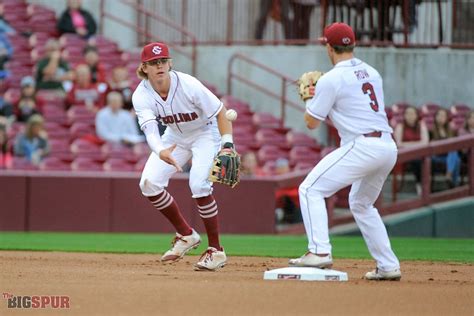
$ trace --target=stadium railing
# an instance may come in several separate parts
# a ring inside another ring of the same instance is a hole
[[[325,26],[335,21],[342,21],[354,26],[359,45],[395,46],[400,47],[437,47],[474,48],[474,33],[469,25],[469,12],[474,6],[471,0],[355,0],[323,0],[313,9],[310,19],[310,32],[309,39],[284,38],[280,22],[268,17],[266,23],[265,36],[261,41],[254,38],[256,23],[260,12],[259,1],[247,0],[211,0],[205,1],[171,0],[154,1],[150,0],[142,0],[137,5],[137,20],[140,27],[150,34],[159,32],[161,38],[170,43],[181,45],[189,44],[193,42],[174,26],[179,26],[187,30],[192,30],[198,45],[274,44],[314,44],[322,34]],[[176,22],[163,23],[167,20]]]

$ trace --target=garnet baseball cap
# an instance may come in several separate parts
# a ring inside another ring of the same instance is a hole
[[[352,27],[345,23],[337,22],[327,26],[324,30],[323,37],[319,39],[323,45],[328,44],[332,46],[349,46],[355,44],[355,36]]]
[[[164,58],[170,58],[169,51],[169,50],[166,44],[158,42],[154,42],[156,43],[151,43],[146,45],[143,49],[141,55],[141,60],[142,62],[146,62],[157,59]]]

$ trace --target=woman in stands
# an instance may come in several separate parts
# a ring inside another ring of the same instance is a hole
[[[96,33],[97,27],[95,20],[90,12],[81,8],[82,2],[81,0],[68,0],[68,6],[66,10],[62,12],[57,25],[58,30],[60,34],[67,33],[75,33],[84,38],[88,38]]]
[[[403,117],[403,122],[398,123],[395,128],[394,135],[395,140],[399,148],[414,147],[412,146],[427,145],[429,142],[429,132],[424,122],[419,117],[417,109],[412,106],[410,106],[405,109]],[[414,173],[416,181],[416,189],[418,194],[421,194],[421,160],[414,160],[406,164],[407,168]]]
[[[453,187],[459,185],[460,175],[460,163],[461,161],[459,153],[456,151],[452,151],[445,154],[437,155],[432,157],[433,165],[436,169],[436,164],[445,164],[446,168],[446,176],[448,183],[448,187]],[[451,128],[449,124],[449,120],[448,111],[445,109],[439,109],[435,115],[435,119],[433,128],[430,134],[430,141],[447,139],[456,136],[456,132]]]
[[[458,135],[474,134],[474,110],[471,110],[466,116],[465,123],[463,127],[459,130]]]
[[[47,135],[44,129],[44,120],[40,115],[36,114],[36,115],[31,116],[26,125],[26,129],[24,133],[19,134],[16,139],[14,149],[15,155],[20,156],[24,156],[32,163],[37,165],[49,152],[49,145]]]

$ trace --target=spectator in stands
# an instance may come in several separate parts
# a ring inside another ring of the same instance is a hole
[[[268,16],[270,16],[277,21],[281,22],[284,30],[284,35],[286,39],[292,39],[292,29],[291,22],[289,16],[289,0],[260,0],[260,7],[259,16],[256,22],[256,27],[255,38],[259,40],[263,39],[263,35]]]
[[[85,64],[81,64],[76,67],[75,72],[75,79],[72,87],[67,96],[66,101],[66,105],[68,108],[73,105],[83,105],[87,107],[91,111],[95,112],[104,105],[104,94],[107,87],[103,84],[92,83],[91,76],[90,68]]]
[[[458,133],[459,135],[474,134],[474,110],[472,110],[468,113],[467,113],[464,126],[460,129]]]
[[[242,155],[241,162],[241,173],[242,175],[251,176],[262,176],[265,174],[264,173],[262,169],[258,167],[258,163],[256,154],[252,151],[250,151]]]
[[[121,143],[126,145],[130,145],[145,141],[145,137],[140,134],[135,120],[130,112],[122,109],[123,103],[122,95],[118,92],[110,92],[107,96],[107,106],[98,112],[96,118],[96,130],[97,134],[102,140],[115,143]]]
[[[410,106],[405,109],[403,116],[403,121],[395,126],[394,137],[399,148],[410,147],[422,145],[427,145],[429,142],[429,133],[425,123],[420,119],[416,107]],[[416,182],[416,189],[418,194],[421,194],[421,176],[422,160],[414,160],[404,165],[414,174]]]
[[[38,61],[35,68],[37,69],[36,76],[37,89],[53,90],[58,92],[60,94],[64,94],[63,81],[72,80],[72,74],[69,69],[69,64],[61,58],[61,54],[59,42],[54,39],[49,39],[45,45],[45,57]]]
[[[100,59],[97,47],[88,45],[84,48],[83,52],[84,58],[84,63],[89,66],[91,73],[91,78],[93,83],[106,82],[106,76],[105,69],[101,63],[99,59]]]
[[[14,51],[12,46],[8,38],[5,33],[0,33],[0,80],[4,79],[8,77],[9,73],[5,68],[5,64],[12,56]]]
[[[14,121],[15,121],[15,117],[14,108],[12,104],[8,99],[7,95],[4,96],[0,95],[0,119],[4,120],[8,123],[7,126]]]
[[[121,66],[118,66],[113,69],[111,78],[108,82],[108,91],[116,91],[121,93],[124,101],[124,109],[129,110],[133,109],[132,99],[132,95],[133,91],[131,88],[132,84],[129,78],[128,72],[126,68]]]
[[[12,34],[16,34],[16,32],[10,24],[5,20],[4,15],[4,4],[2,3],[0,3],[0,33],[4,33],[14,35]]]
[[[10,150],[8,144],[7,127],[7,123],[5,119],[0,117],[0,169],[4,169],[10,167],[12,163],[12,158]]]
[[[17,111],[16,115],[18,121],[23,122],[27,122],[32,115],[41,113],[41,106],[36,97],[35,84],[34,78],[30,76],[27,76],[21,79],[21,93],[20,98],[17,104]]]
[[[15,155],[20,156],[24,156],[33,164],[37,165],[49,152],[49,145],[47,135],[43,125],[45,120],[39,115],[34,115],[27,121],[25,132],[18,135],[16,139],[14,149]]]
[[[294,39],[304,39],[308,40],[310,37],[310,23],[311,15],[315,5],[319,5],[319,0],[292,0],[292,4],[294,15],[293,21],[294,35]]]
[[[432,157],[434,167],[436,167],[436,164],[446,164],[446,176],[448,183],[449,187],[453,187],[459,185],[460,175],[460,156],[457,151],[453,151],[446,154],[438,155]],[[456,134],[450,127],[449,122],[448,111],[445,109],[440,109],[436,112],[435,117],[434,126],[431,132],[430,136],[430,140],[434,141],[439,140],[447,139],[456,136]]]
[[[97,27],[96,23],[92,15],[88,11],[81,8],[82,2],[81,0],[68,0],[68,6],[66,10],[62,13],[58,21],[57,27],[60,34],[67,33],[73,33],[77,34],[82,37],[86,38],[90,37],[96,33]]]

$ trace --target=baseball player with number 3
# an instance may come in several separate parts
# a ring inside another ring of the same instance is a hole
[[[137,74],[142,80],[134,92],[132,100],[141,128],[152,151],[142,173],[140,184],[141,192],[169,221],[177,232],[170,249],[161,258],[162,263],[172,263],[178,261],[190,250],[198,247],[201,241],[199,234],[193,229],[183,217],[177,204],[173,198],[166,190],[170,177],[182,167],[191,158],[192,164],[189,177],[189,185],[200,216],[204,223],[210,245],[195,265],[196,270],[217,270],[226,264],[227,258],[219,240],[218,217],[218,208],[212,194],[212,182],[218,182],[234,187],[239,181],[239,157],[234,148],[232,136],[232,123],[225,117],[226,109],[222,102],[194,77],[183,73],[171,70],[172,62],[167,45],[163,43],[150,43],[143,48]],[[160,137],[157,120],[168,127],[162,137]]]
[[[301,257],[288,261],[291,266],[307,266],[323,268],[332,267],[331,245],[329,240],[327,211],[324,199],[331,196],[344,187],[352,185],[349,197],[350,209],[361,231],[371,255],[376,261],[376,269],[367,273],[364,278],[371,280],[400,280],[401,276],[399,261],[392,250],[386,229],[374,204],[380,193],[386,179],[396,162],[397,156],[397,148],[391,134],[392,130],[388,123],[384,108],[384,97],[381,76],[373,67],[354,57],[355,36],[351,27],[343,23],[334,23],[325,28],[323,40],[330,60],[334,66],[330,71],[322,75],[318,72],[315,76],[305,73],[300,80],[300,95],[306,103],[305,122],[309,129],[316,129],[328,116],[337,129],[341,140],[341,146],[323,158],[308,175],[299,188],[300,205],[308,241],[308,252]],[[316,84],[313,97],[310,87]]]

